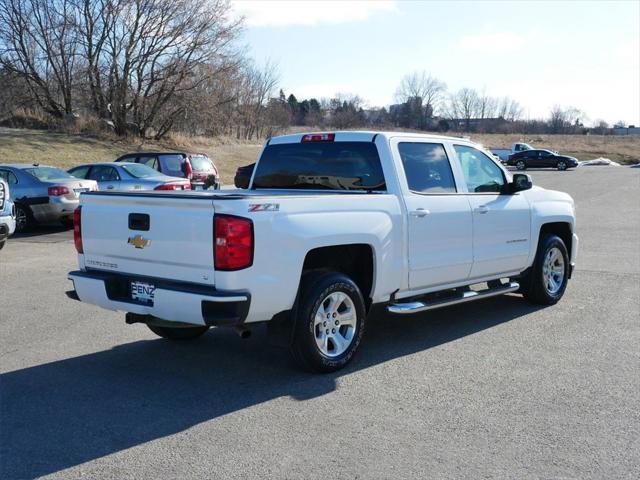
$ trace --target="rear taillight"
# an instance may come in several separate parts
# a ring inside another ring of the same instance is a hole
[[[69,190],[67,187],[61,186],[53,186],[48,188],[48,195],[51,196],[60,196],[69,194]]]
[[[324,133],[322,134],[309,134],[303,135],[301,142],[303,143],[310,142],[331,142],[335,140],[335,133]]]
[[[193,176],[193,169],[189,160],[190,159],[185,159],[184,164],[185,175],[187,179],[191,179]]]
[[[243,269],[252,265],[253,261],[254,242],[253,229],[253,222],[249,219],[227,215],[215,215],[214,220],[214,261],[216,270],[230,271]]]
[[[175,183],[168,183],[157,186],[154,190],[191,190],[191,186],[190,183],[177,183],[173,182]]]
[[[81,206],[78,206],[74,211],[73,215],[74,229],[74,241],[75,247],[78,253],[83,254],[83,248],[81,226]]]

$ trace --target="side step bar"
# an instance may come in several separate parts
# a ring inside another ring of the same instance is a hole
[[[499,287],[476,291],[465,291],[460,294],[447,298],[442,298],[431,301],[413,301],[406,303],[395,303],[387,306],[387,311],[396,314],[411,314],[453,305],[495,296],[504,294],[518,290],[520,286],[517,282],[509,282]]]

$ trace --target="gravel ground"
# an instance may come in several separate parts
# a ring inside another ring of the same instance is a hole
[[[550,309],[530,306],[515,294],[406,318],[373,316],[358,356],[347,369],[333,375],[309,375],[294,369],[286,350],[270,341],[261,331],[244,341],[229,331],[214,331],[190,344],[174,345],[155,337],[143,325],[125,326],[123,315],[66,299],[66,272],[76,267],[71,232],[43,228],[31,235],[12,239],[0,255],[0,478],[97,478],[102,479],[207,478],[638,478],[640,466],[640,171],[628,168],[588,167],[567,172],[531,171],[535,184],[567,191],[576,198],[580,244],[578,267],[562,301]]]

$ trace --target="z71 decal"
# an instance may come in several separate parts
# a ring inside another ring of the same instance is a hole
[[[274,211],[279,211],[279,204],[277,203],[265,203],[263,204],[250,204],[248,208],[249,213],[250,212],[260,212],[265,211],[263,212]]]

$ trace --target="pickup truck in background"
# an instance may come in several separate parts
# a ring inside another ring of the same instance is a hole
[[[155,333],[168,339],[185,340],[201,336],[211,327],[233,327],[244,336],[259,322],[268,322],[273,331],[286,331],[294,358],[306,369],[323,373],[339,369],[351,361],[363,337],[368,312],[376,305],[395,315],[405,315],[517,291],[531,302],[551,306],[563,297],[578,251],[573,200],[565,193],[534,187],[528,174],[509,174],[489,153],[465,139],[396,132],[337,132],[279,136],[267,141],[256,164],[247,191],[159,192],[87,192],[75,214],[74,237],[80,268],[68,274],[75,288],[66,294],[71,298],[126,313],[126,323],[144,323]]]
[[[516,153],[534,149],[528,143],[516,142],[518,143],[513,143],[511,149],[490,149],[490,152],[497,156],[502,163],[506,163],[511,155]]]

